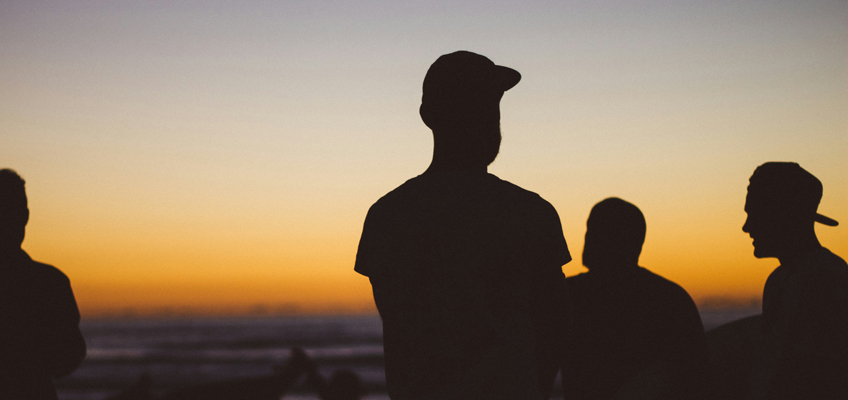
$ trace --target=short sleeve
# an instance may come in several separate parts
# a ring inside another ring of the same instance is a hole
[[[559,269],[572,260],[566,241],[564,237],[560,219],[556,210],[551,204],[543,200],[543,204],[541,208],[540,233],[538,240],[539,247],[538,249],[541,259],[542,264],[546,267],[550,266]]]
[[[71,286],[70,282],[66,275],[62,274],[60,282],[57,290],[60,294],[61,301],[60,312],[68,322],[76,326],[79,324],[81,317]]]
[[[362,275],[370,277],[374,275],[374,266],[373,255],[376,253],[374,249],[379,247],[379,240],[377,237],[378,231],[375,225],[377,225],[375,208],[373,205],[366,216],[355,260],[354,271]]]

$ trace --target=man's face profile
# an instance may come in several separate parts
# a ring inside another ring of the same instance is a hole
[[[760,199],[749,193],[746,199],[745,209],[747,217],[742,230],[750,235],[753,240],[754,256],[758,258],[778,257],[782,254],[782,250],[787,244],[788,231],[792,229],[787,213],[764,199]]]

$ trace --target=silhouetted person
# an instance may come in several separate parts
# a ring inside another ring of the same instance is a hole
[[[57,399],[52,379],[65,376],[74,371],[84,359],[86,351],[85,341],[79,329],[80,315],[67,277],[55,267],[33,261],[21,247],[29,217],[24,181],[11,169],[1,169],[0,174],[0,399]]]
[[[754,254],[756,258],[777,257],[781,265],[769,276],[764,289],[762,322],[763,350],[751,376],[750,396],[754,399],[848,399],[848,266],[845,261],[820,245],[814,227],[816,222],[835,227],[837,222],[816,212],[822,195],[822,184],[818,179],[795,163],[769,162],[758,167],[750,178],[745,206],[748,217],[742,229],[753,238]]]
[[[595,205],[588,218],[582,262],[590,271],[566,280],[574,308],[575,352],[574,363],[567,362],[564,367],[563,380],[564,392],[580,399],[697,399],[703,389],[699,384],[707,362],[706,340],[698,310],[687,292],[676,284],[639,266],[638,262],[646,232],[646,222],[640,210],[632,204],[617,198],[608,198]]]
[[[439,57],[430,67],[424,79],[420,115],[434,136],[433,158],[428,169],[381,198],[368,210],[354,269],[370,278],[376,304],[383,322],[386,377],[389,396],[394,399],[530,399],[547,398],[556,373],[559,354],[556,338],[560,335],[564,289],[563,265],[571,260],[555,209],[539,196],[488,173],[486,168],[498,154],[501,137],[499,102],[504,92],[518,83],[521,74],[512,69],[496,65],[485,57],[464,50]]]

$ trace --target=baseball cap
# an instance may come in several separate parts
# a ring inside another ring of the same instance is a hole
[[[521,80],[521,75],[516,70],[495,64],[486,57],[469,51],[457,51],[439,57],[429,68],[423,83],[423,95],[422,102],[449,102],[466,100],[470,98],[484,98],[490,96],[500,96],[506,91],[515,86]]]
[[[749,181],[748,192],[748,203],[767,204],[795,212],[812,214],[814,221],[829,226],[837,226],[839,222],[816,212],[822,196],[823,186],[819,179],[804,169],[799,164],[792,162],[768,162],[759,166],[754,172]]]

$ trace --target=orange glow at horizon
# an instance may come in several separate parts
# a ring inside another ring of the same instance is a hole
[[[54,233],[53,242],[34,239],[42,234],[39,229],[30,230],[24,246],[36,260],[53,263],[70,276],[83,317],[93,317],[115,315],[235,315],[349,313],[375,313],[368,280],[352,271],[358,236],[358,227],[336,232],[328,232],[323,237],[299,238],[280,233],[275,237],[236,235],[240,241],[219,237],[212,232],[175,232],[166,240],[168,247],[137,236],[103,235],[97,247],[84,250],[67,237]],[[745,305],[759,298],[767,276],[778,264],[776,259],[757,260],[753,257],[751,244],[737,219],[745,215],[737,210],[729,215],[707,217],[678,224],[672,216],[650,219],[653,215],[647,212],[649,231],[639,264],[683,286],[699,304],[707,304],[716,300]],[[574,260],[563,268],[568,277],[586,270],[581,265],[582,227],[566,226],[565,232]],[[844,235],[837,228],[818,228],[822,243],[838,254],[846,254]],[[691,225],[708,224],[706,229],[695,230]],[[174,240],[182,234],[183,242]]]

